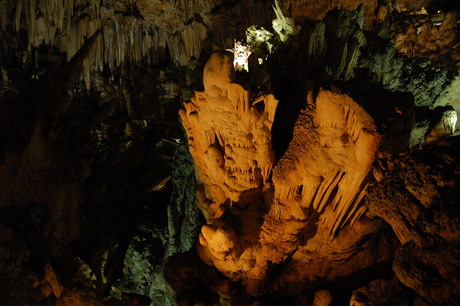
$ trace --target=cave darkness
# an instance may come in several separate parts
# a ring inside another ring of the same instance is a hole
[[[0,0],[0,305],[457,305],[460,300],[460,143],[457,116],[460,111],[460,52],[459,31],[460,3],[445,0],[334,0],[328,1],[282,0]]]

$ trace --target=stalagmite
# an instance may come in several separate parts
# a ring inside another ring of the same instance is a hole
[[[197,251],[205,262],[214,266],[233,280],[241,279],[249,291],[256,293],[269,269],[269,262],[281,263],[289,256],[295,256],[299,262],[308,262],[314,259],[309,254],[313,249],[324,262],[345,260],[358,251],[365,236],[375,228],[375,223],[361,220],[368,210],[363,206],[367,185],[371,180],[370,169],[380,143],[372,117],[348,96],[322,89],[314,100],[310,93],[308,107],[301,114],[294,130],[294,136],[289,149],[275,166],[271,145],[271,130],[277,103],[272,95],[263,96],[261,102],[266,106],[260,112],[249,99],[250,94],[239,85],[232,83],[234,73],[231,54],[215,52],[205,66],[203,76],[204,92],[197,92],[190,102],[185,103],[180,115],[188,137],[190,152],[194,159],[198,184],[198,205],[207,218],[208,224],[203,226]],[[304,247],[300,245],[302,232],[316,227],[316,233]],[[300,278],[311,277],[308,272],[298,274]],[[350,268],[342,273],[351,273],[354,268]],[[336,256],[330,257],[331,248]],[[238,220],[229,223],[228,218]]]
[[[454,134],[456,126],[457,120],[457,113],[452,106],[449,105],[444,107],[437,107],[435,110],[435,116],[434,121],[430,130],[428,130],[425,136],[425,142],[428,143],[436,141],[446,136],[450,136],[450,135]]]
[[[299,185],[298,179],[303,177],[301,183],[305,186],[317,186],[313,197],[302,197],[309,202],[303,202],[302,206],[311,207],[320,214],[324,229],[333,236],[337,235],[342,227],[357,221],[358,212],[362,213],[361,207],[367,178],[380,141],[371,117],[351,99],[343,95],[336,94],[323,90],[317,96],[314,125],[318,133],[310,135],[318,140],[315,145],[310,144],[306,152],[301,148],[302,138],[296,139],[295,135],[291,147],[286,154],[286,159],[281,159],[279,164],[275,167],[273,179],[276,191],[275,196],[278,201],[286,204],[290,203],[289,198],[282,191],[278,193],[278,188],[285,190],[287,186]],[[296,155],[297,150],[304,152],[302,157]],[[290,165],[291,161],[295,161],[296,167]],[[298,131],[298,137],[305,133]]]
[[[277,102],[272,96],[265,97],[262,103],[266,105],[265,110],[260,113],[249,100],[249,93],[240,86],[232,83],[233,60],[229,53],[214,53],[206,65],[204,71],[203,79],[205,91],[197,93],[194,99],[185,105],[185,110],[180,113],[183,124],[186,128],[189,138],[192,153],[200,173],[199,177],[208,193],[212,195],[212,199],[217,207],[225,203],[229,199],[233,202],[239,202],[240,194],[245,192],[263,187],[262,182],[266,181],[269,174],[267,169],[270,169],[274,159],[273,153],[270,148],[269,134],[273,120]],[[233,178],[238,172],[238,182]]]

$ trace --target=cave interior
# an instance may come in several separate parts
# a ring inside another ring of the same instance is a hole
[[[460,295],[460,132],[457,117],[460,111],[460,2],[445,0],[0,0],[0,300],[2,305],[348,305],[459,305]]]

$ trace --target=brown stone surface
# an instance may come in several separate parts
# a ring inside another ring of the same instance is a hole
[[[294,136],[288,150],[272,170],[274,159],[271,147],[271,129],[277,102],[272,96],[265,96],[256,101],[249,101],[250,93],[232,82],[231,56],[215,52],[204,68],[204,92],[198,92],[190,102],[184,104],[185,108],[180,114],[188,136],[190,152],[194,158],[198,183],[197,194],[197,203],[207,217],[208,223],[202,227],[198,248],[199,255],[204,261],[212,265],[233,281],[241,280],[251,294],[261,294],[266,286],[274,286],[280,290],[292,283],[314,283],[314,279],[330,280],[348,275],[358,270],[388,259],[389,254],[374,259],[367,251],[359,252],[367,246],[364,238],[378,229],[380,223],[365,216],[368,209],[363,205],[366,185],[372,181],[371,166],[380,142],[373,120],[359,105],[346,95],[321,89],[315,98],[311,92],[308,98],[308,107],[301,112],[294,129]],[[267,274],[274,264],[281,264],[288,260],[285,273],[281,273],[280,281],[270,285],[265,283]],[[300,268],[306,264],[310,266],[308,270]],[[259,103],[263,105],[260,112]]]
[[[326,13],[336,8],[342,8],[350,10],[354,10],[358,8],[359,5],[363,4],[366,18],[366,26],[370,27],[374,19],[375,10],[377,7],[378,1],[374,0],[343,0],[323,1],[301,0],[290,0],[288,1],[281,1],[283,8],[295,17],[302,16],[314,20],[319,20],[323,19]]]
[[[96,294],[93,292],[87,292],[79,290],[69,290],[64,293],[56,302],[55,306],[100,306],[105,305],[100,299],[96,298]]]
[[[378,166],[380,170],[384,170],[384,177],[375,188],[370,191],[368,203],[370,210],[390,224],[403,246],[399,249],[393,267],[395,274],[402,283],[411,288],[427,301],[434,304],[448,304],[458,299],[460,295],[459,287],[460,263],[458,259],[460,254],[459,213],[457,207],[460,183],[459,174],[459,165],[454,156],[459,149],[459,137],[452,137],[427,146],[420,150],[414,150],[410,153],[398,157],[381,160]]]
[[[58,276],[55,272],[52,266],[48,263],[45,266],[45,275],[44,279],[40,282],[40,288],[42,292],[45,296],[49,296],[52,292],[53,293],[55,297],[59,298],[62,294],[64,288]]]
[[[410,305],[412,298],[410,290],[404,286],[398,281],[394,279],[387,280],[383,279],[377,279],[364,286],[353,291],[349,306],[385,305]]]
[[[333,299],[333,296],[330,291],[325,290],[321,290],[316,292],[315,291],[315,295],[313,305],[316,306],[326,306],[330,305]]]
[[[414,305],[458,303],[460,282],[458,200],[459,194],[458,140],[453,137],[459,92],[457,6],[446,0],[294,0],[278,1],[244,0],[1,0],[0,5],[0,305],[166,305],[175,303],[234,305],[340,305],[349,303],[356,304],[403,303],[408,294]],[[210,53],[231,48],[235,39],[243,42],[249,25],[252,38],[247,42],[253,49],[248,72],[234,73],[229,53]],[[183,101],[189,99],[180,114],[187,136],[186,142],[177,115]],[[436,106],[442,106],[440,118],[434,116]],[[407,153],[409,144],[421,147]]]
[[[405,33],[400,33],[395,36],[395,46],[397,50],[409,57],[414,57],[427,58],[448,63],[458,63],[460,60],[460,45],[457,39],[457,19],[456,12],[447,12],[440,23],[436,23],[427,16],[427,20],[421,26],[417,28],[413,25],[407,26]]]

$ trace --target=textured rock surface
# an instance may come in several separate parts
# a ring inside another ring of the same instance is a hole
[[[214,53],[206,65],[203,76],[205,92],[197,94],[180,114],[190,142],[190,150],[196,165],[199,169],[198,184],[203,184],[204,188],[202,198],[214,201],[210,205],[208,218],[216,218],[217,209],[229,199],[233,202],[239,202],[242,193],[261,188],[267,180],[275,157],[271,151],[270,132],[278,101],[272,96],[263,97],[258,101],[251,101],[249,92],[245,90],[239,85],[232,83],[233,59],[229,54]],[[258,107],[264,110],[259,112]]]
[[[283,1],[283,8],[291,13],[295,16],[301,16],[306,17],[313,20],[318,20],[323,19],[326,13],[336,8],[343,8],[351,11],[357,9],[359,5],[363,5],[366,17],[366,23],[368,28],[371,25],[374,17],[375,11],[377,7],[378,1],[372,0],[361,1],[349,0],[318,1],[297,1]]]
[[[354,290],[350,302],[350,306],[377,305],[409,305],[412,299],[410,290],[396,280],[392,279],[391,280],[377,279],[365,286]]]
[[[457,34],[457,24],[456,13],[450,12],[444,16],[443,22],[433,24],[433,22],[429,19],[422,24],[421,27],[417,28],[412,25],[408,26],[405,33],[400,33],[395,36],[395,46],[398,51],[405,54],[408,57],[419,57],[428,58],[434,60],[439,60],[451,63],[458,63],[460,60],[459,52],[460,48],[456,38]]]
[[[384,177],[371,192],[369,198],[369,207],[371,211],[385,219],[392,227],[402,244],[393,266],[396,275],[401,282],[415,291],[430,303],[448,303],[457,299],[459,295],[458,271],[459,267],[458,257],[459,237],[459,215],[456,206],[459,189],[458,162],[454,157],[459,147],[458,137],[453,137],[428,146],[421,150],[415,150],[408,154],[397,159],[391,158],[382,162],[379,168],[385,172]]]
[[[0,297],[3,305],[148,305],[199,304],[244,305],[293,305],[366,303],[455,304],[458,299],[458,214],[455,206],[458,195],[458,148],[454,118],[460,109],[458,66],[458,3],[450,1],[408,0],[255,1],[247,0],[103,0],[1,0],[0,5]],[[231,55],[214,50],[230,50],[236,41],[252,53],[245,64],[250,72],[233,72]],[[183,132],[177,111],[188,100],[180,115],[187,134]]]
[[[214,53],[204,68],[204,92],[198,92],[181,113],[182,122],[187,132],[191,153],[194,158],[198,183],[197,194],[198,204],[207,217],[208,223],[201,229],[199,252],[202,259],[211,264],[232,280],[241,280],[252,294],[260,294],[266,275],[274,264],[280,264],[290,258],[291,262],[287,264],[286,271],[310,262],[310,269],[304,272],[296,270],[297,276],[290,272],[282,276],[284,284],[280,286],[295,282],[306,282],[317,278],[332,279],[349,274],[376,262],[370,259],[358,267],[360,260],[369,256],[362,252],[363,258],[354,262],[355,268],[346,265],[337,273],[326,272],[328,268],[349,259],[364,246],[364,237],[377,229],[379,223],[364,217],[367,210],[363,205],[366,185],[373,180],[370,170],[380,142],[373,120],[361,107],[348,96],[321,89],[316,97],[310,92],[308,106],[300,115],[294,128],[294,135],[288,150],[272,170],[275,156],[272,151],[270,130],[278,102],[271,96],[261,97],[255,103],[248,100],[251,95],[239,85],[232,83],[232,59],[229,55]]]

